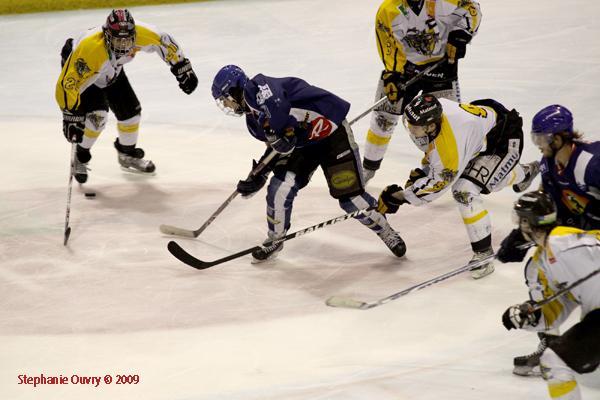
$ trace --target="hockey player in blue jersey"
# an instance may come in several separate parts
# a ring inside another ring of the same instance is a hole
[[[550,195],[556,205],[558,225],[578,228],[586,230],[600,229],[600,142],[587,142],[582,140],[582,134],[573,129],[573,115],[567,108],[561,105],[550,105],[539,111],[532,120],[532,139],[543,155],[540,165],[543,191]],[[498,253],[498,259],[503,262],[519,262],[525,258],[527,250],[521,250],[516,247],[527,242],[519,229],[515,229],[504,240]],[[529,355],[514,358],[514,373],[518,375],[539,375],[539,358],[546,346],[543,339],[536,351]],[[529,259],[526,268],[526,277],[534,276],[537,272]]]
[[[532,120],[532,140],[542,153],[543,157],[540,163],[540,170],[542,181],[542,190],[551,196],[557,207],[557,217],[560,225],[574,227],[586,230],[600,229],[600,142],[587,142],[582,140],[582,134],[573,129],[573,115],[566,107],[559,105],[550,105],[539,111]],[[519,230],[515,229],[504,241],[498,255],[502,262],[520,261],[524,259],[527,250],[519,250],[515,247],[526,242]]]
[[[266,242],[283,237],[290,227],[293,202],[299,190],[307,185],[314,171],[320,166],[324,172],[331,196],[339,201],[340,205],[347,213],[377,205],[377,201],[365,191],[358,148],[354,141],[352,131],[346,119],[350,104],[339,97],[323,89],[311,85],[301,79],[292,77],[276,78],[259,74],[251,79],[236,65],[227,65],[219,70],[213,81],[212,94],[220,108],[228,115],[244,115],[249,134],[268,145],[264,157],[274,150],[278,155],[257,175],[250,174],[247,179],[239,181],[237,190],[243,197],[248,198],[260,190],[265,184],[271,171],[273,175],[269,183],[267,193],[267,210],[268,238]],[[378,235],[395,255],[399,257],[405,255],[406,247],[399,234],[392,229],[385,217],[373,210],[355,218]],[[261,262],[273,258],[282,250],[283,242],[256,251],[252,254],[255,262]]]

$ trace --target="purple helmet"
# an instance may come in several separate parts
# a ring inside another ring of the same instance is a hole
[[[563,132],[567,132],[569,135],[573,133],[573,117],[571,112],[566,107],[556,104],[545,107],[541,110],[533,117],[532,124],[532,135],[541,134],[555,134]]]

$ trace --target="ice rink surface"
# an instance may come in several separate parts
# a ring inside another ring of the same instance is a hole
[[[212,78],[222,65],[236,63],[252,75],[299,76],[352,102],[351,118],[370,106],[381,66],[376,52],[373,21],[380,1],[336,0],[246,0],[132,8],[133,16],[173,34],[191,60],[201,83],[190,97],[182,93],[166,65],[154,54],[142,54],[125,68],[143,106],[139,145],[157,165],[157,176],[145,177],[120,171],[112,143],[117,133],[113,116],[93,150],[90,178],[83,188],[74,187],[71,216],[72,234],[67,248],[62,245],[70,147],[61,132],[61,115],[54,101],[54,86],[59,73],[59,51],[66,38],[104,21],[109,9],[0,17],[0,131],[2,136],[0,202],[0,391],[1,399],[338,400],[507,400],[547,399],[544,381],[511,375],[513,357],[533,351],[537,344],[535,334],[504,330],[499,317],[508,306],[527,299],[521,264],[497,265],[495,274],[475,282],[466,273],[372,310],[364,311],[328,308],[323,302],[331,295],[345,295],[371,302],[465,264],[471,256],[466,232],[449,193],[426,208],[404,207],[389,219],[404,237],[409,251],[404,259],[395,259],[379,239],[353,220],[289,241],[276,262],[251,266],[249,256],[200,272],[179,263],[165,248],[170,239],[157,230],[163,222],[196,230],[225,199],[250,169],[252,158],[261,155],[263,146],[248,135],[243,120],[224,116],[209,95]],[[600,14],[599,1],[482,1],[483,23],[459,68],[463,101],[491,97],[521,112],[528,133],[532,114],[547,104],[560,103],[573,110],[577,126],[590,139],[600,140],[600,27],[592,16]],[[264,191],[248,200],[237,198],[197,240],[176,239],[189,252],[209,261],[261,243],[266,234]],[[397,128],[381,170],[367,189],[375,196],[389,183],[402,183],[421,157],[402,128]],[[293,231],[344,213],[329,196],[320,171],[294,204]],[[18,374],[64,376],[140,375],[138,385],[18,385]],[[508,190],[485,198],[492,216],[495,246],[511,230],[510,209],[517,195]],[[600,373],[579,377],[584,399],[600,399]],[[353,125],[357,141],[363,147],[369,117]],[[526,136],[524,162],[540,157]],[[84,191],[96,191],[96,199],[84,198]]]

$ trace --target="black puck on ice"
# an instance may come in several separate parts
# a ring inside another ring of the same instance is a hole
[[[92,198],[96,197],[96,193],[94,192],[86,192],[85,195],[85,197]]]

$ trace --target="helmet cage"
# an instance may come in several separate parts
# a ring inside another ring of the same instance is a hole
[[[129,54],[135,45],[136,35],[135,23],[131,15],[128,10],[113,10],[103,27],[105,42],[108,50],[118,58]]]

